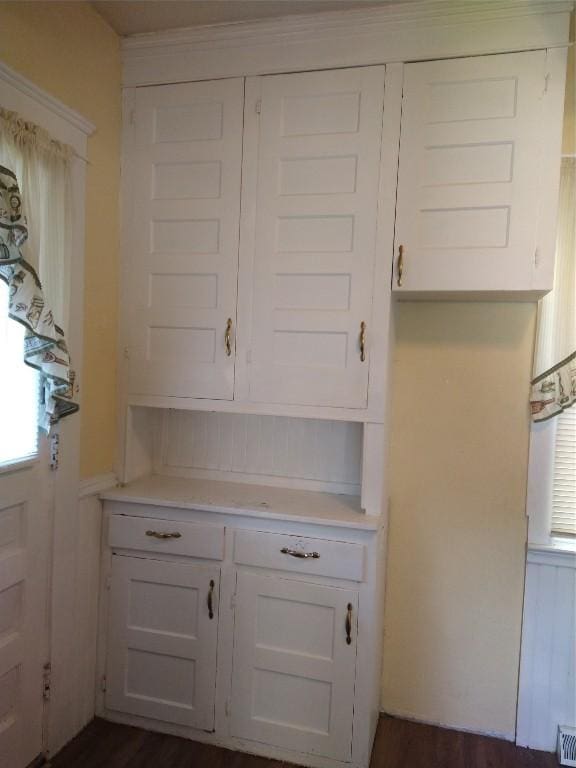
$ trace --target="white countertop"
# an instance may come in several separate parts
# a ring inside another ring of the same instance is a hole
[[[105,500],[126,502],[235,515],[284,520],[296,520],[303,522],[371,531],[377,531],[382,523],[382,516],[367,515],[361,510],[359,497],[231,482],[191,479],[152,475],[134,481],[122,487],[113,488],[102,493],[101,498]]]

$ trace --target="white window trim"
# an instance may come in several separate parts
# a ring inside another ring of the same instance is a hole
[[[554,448],[556,435],[557,419],[553,418],[543,422],[531,424],[528,472],[527,497],[528,535],[528,552],[552,558],[576,554],[576,540],[551,534],[552,502],[552,488],[554,464]]]

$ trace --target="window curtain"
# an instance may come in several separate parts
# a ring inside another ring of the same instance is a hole
[[[0,278],[9,285],[9,316],[25,326],[24,362],[40,371],[43,392],[39,425],[46,432],[61,418],[79,410],[75,399],[74,374],[71,368],[65,337],[68,320],[68,305],[71,250],[70,243],[71,188],[70,169],[73,152],[71,148],[53,140],[42,128],[21,119],[17,114],[0,109]],[[27,217],[24,213],[21,188],[25,196]]]
[[[544,297],[539,304],[537,338],[534,371],[531,394],[531,408],[533,421],[547,421],[576,403],[576,157],[566,157],[562,159],[559,204],[559,224],[556,245],[556,261],[553,291]]]

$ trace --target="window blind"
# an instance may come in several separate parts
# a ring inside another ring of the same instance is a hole
[[[557,416],[557,427],[554,457],[552,514],[552,533],[566,535],[576,535],[576,405]]]

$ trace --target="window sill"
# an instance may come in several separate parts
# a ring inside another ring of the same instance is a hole
[[[0,464],[0,475],[12,473],[31,468],[35,466],[39,460],[38,455],[30,457]]]
[[[531,564],[547,565],[555,567],[565,567],[576,569],[576,540],[566,538],[554,537],[546,544],[528,544],[527,562]]]

